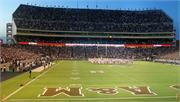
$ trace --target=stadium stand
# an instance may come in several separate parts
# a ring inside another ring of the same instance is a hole
[[[21,71],[29,69],[24,67],[26,66],[34,64],[37,66],[41,66],[42,64],[42,59],[44,59],[44,56],[49,56],[49,59],[46,59],[47,62],[58,59],[76,59],[82,60],[80,59],[99,58],[105,58],[124,59],[128,59],[143,60],[150,61],[167,62],[174,63],[178,64],[180,59],[179,54],[179,49],[177,48],[172,47],[164,48],[132,48],[112,47],[62,47],[44,46],[18,45],[14,45],[12,46],[8,46],[2,47],[2,55],[0,61],[1,59],[2,68],[1,70],[5,69],[7,70],[8,69],[16,71]],[[11,68],[15,68],[16,69],[11,69]]]
[[[39,66],[43,65],[42,61],[44,60],[48,63],[50,61],[58,59],[80,59],[99,58],[126,59],[145,60],[165,62],[169,62],[171,60],[176,63],[179,59],[178,53],[179,49],[177,47],[175,43],[175,31],[173,25],[173,21],[166,13],[161,10],[143,10],[139,11],[121,10],[88,9],[63,8],[41,7],[29,5],[25,5],[21,4],[13,14],[13,38],[16,45],[3,45],[2,48],[1,64],[4,64],[1,69],[2,72],[7,66],[7,69],[11,69],[11,67],[15,68],[14,71],[20,71],[26,70],[25,65],[30,66],[34,65]],[[22,61],[23,68],[20,66]]]
[[[20,7],[14,12],[13,17],[18,28],[45,30],[66,31],[85,31],[114,32],[172,32],[173,28],[172,19],[168,16],[161,10],[147,10],[139,11],[117,10],[89,9],[81,9],[59,8],[48,8],[33,6],[24,5],[20,5]]]
[[[43,55],[37,52],[38,53],[35,53],[31,50],[27,50],[26,47],[18,45],[2,45],[1,48],[1,55],[0,59],[1,67],[1,72],[5,72],[9,71],[13,72],[17,71],[15,72],[20,72],[29,70],[30,67],[32,69],[39,66],[41,66],[44,64],[41,62],[46,61],[47,64],[50,60],[47,56],[43,56]]]
[[[139,44],[167,44],[174,45],[175,41],[175,31],[173,25],[173,21],[166,13],[161,10],[143,10],[139,11],[121,10],[115,10],[93,9],[86,9],[64,8],[41,7],[29,5],[20,5],[17,9],[13,14],[13,21],[15,26],[16,26],[14,38],[16,39],[16,42],[34,42],[39,43],[37,42],[70,43],[87,43],[92,44],[90,43],[103,44]]]

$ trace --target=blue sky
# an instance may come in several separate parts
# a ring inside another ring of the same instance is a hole
[[[90,8],[96,8],[96,5],[98,5],[98,8],[105,9],[120,9],[118,8],[125,9],[135,9],[152,8],[156,8],[164,10],[171,18],[173,18],[176,31],[177,35],[176,38],[179,39],[179,26],[180,22],[179,17],[180,1],[178,0],[0,0],[0,38],[4,38],[6,34],[6,23],[11,22],[12,20],[12,14],[20,4],[28,4],[44,6],[49,6],[54,7],[55,5],[58,6],[63,7],[61,6],[72,8],[77,8],[77,4],[78,4],[78,8],[86,8],[88,4],[89,9]]]

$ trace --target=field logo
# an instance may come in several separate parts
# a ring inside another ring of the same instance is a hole
[[[153,92],[152,92],[148,86],[141,86],[137,87],[135,86],[133,87],[119,87],[121,88],[132,93],[134,95],[157,95]]]
[[[88,92],[89,91],[95,92],[101,94],[114,95],[118,93],[118,92],[116,88],[88,88]]]
[[[54,97],[60,95],[58,94],[63,94],[70,97],[78,97],[85,96],[81,93],[82,87],[80,86],[73,86],[75,85],[64,88],[58,87],[60,88],[45,88],[44,92],[37,97],[46,96],[50,96]]]

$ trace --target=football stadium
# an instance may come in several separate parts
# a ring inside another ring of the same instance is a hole
[[[10,44],[1,44],[1,87],[0,98],[2,102],[86,102],[84,101],[93,102],[176,102],[180,101],[180,93],[179,72],[180,68],[179,45],[179,41],[176,41],[176,30],[173,23],[173,20],[167,13],[160,9],[126,10],[76,8],[44,7],[33,5],[22,4],[12,13],[12,22],[7,24],[7,30]]]

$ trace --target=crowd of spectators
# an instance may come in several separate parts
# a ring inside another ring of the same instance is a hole
[[[1,48],[0,53],[1,51],[0,61],[1,67],[1,71],[4,72],[8,71],[17,72],[21,72],[26,71],[30,69],[32,69],[36,67],[42,66],[43,64],[48,63],[50,62],[50,58],[47,56],[43,56],[43,54],[38,53],[34,53],[32,50],[32,49],[27,50],[26,47],[23,47],[19,45],[2,45]]]
[[[155,57],[155,61],[160,62],[167,63],[168,62],[169,63],[180,64],[180,52],[178,47],[175,47],[171,48],[165,48],[157,49],[157,52],[155,53],[159,53],[158,56]],[[163,53],[160,53],[161,50]]]
[[[33,53],[29,53],[31,52],[24,49],[20,48],[20,46],[15,46],[3,45],[1,48],[1,59],[0,60],[1,64],[4,63],[10,62],[11,61],[20,60],[35,59],[39,56],[38,55]]]
[[[13,18],[18,28],[32,29],[43,30],[65,31],[86,31],[107,32],[172,32],[173,30],[173,22],[171,18],[164,12],[161,10],[144,10],[140,11],[120,10],[115,10],[93,9],[83,9],[61,8],[55,8],[41,7],[26,5],[20,5],[18,9],[13,13]]]
[[[114,47],[99,47],[93,46],[95,47],[85,46],[79,46],[69,47],[65,46],[65,47],[44,46],[37,46],[31,45],[33,46],[27,45],[10,45],[12,46],[7,45],[3,45],[1,48],[1,55],[0,59],[1,67],[1,71],[9,71],[7,70],[13,71],[17,71],[19,72],[28,70],[29,68],[33,68],[38,66],[42,66],[43,64],[51,62],[52,60],[65,59],[75,59],[77,60],[93,58],[100,58],[121,59],[126,59],[143,60],[158,61],[163,59],[163,62],[170,61],[172,62],[172,60],[176,62],[180,60],[179,53],[179,49],[175,47],[171,47],[147,48],[134,48]]]

